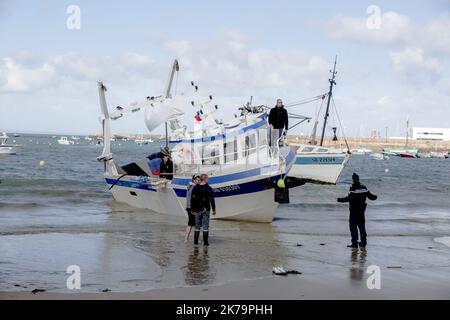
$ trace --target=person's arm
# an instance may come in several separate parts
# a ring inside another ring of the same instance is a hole
[[[210,202],[213,213],[214,216],[216,214],[216,210],[214,194],[212,187],[210,187],[209,194]]]
[[[367,191],[367,198],[370,200],[377,200],[378,196],[373,194],[369,191]]]
[[[273,121],[273,109],[271,109],[269,113],[268,122],[271,127],[274,125],[272,125]]]
[[[193,213],[197,212],[197,203],[196,199],[198,198],[197,192],[198,194],[198,186],[193,186],[192,190],[191,195],[190,205],[192,214],[195,214]]]
[[[159,168],[160,176],[161,177],[165,177],[165,171],[164,162],[165,161],[161,160],[160,165],[160,170]]]
[[[343,203],[348,202],[349,202],[349,196],[346,197],[338,198],[337,197],[337,202]]]
[[[286,134],[288,130],[288,113],[286,109],[284,109],[285,113],[284,122],[285,130]]]
[[[193,188],[193,186],[188,186],[187,192],[186,195],[186,208],[189,209],[191,208],[191,203]]]

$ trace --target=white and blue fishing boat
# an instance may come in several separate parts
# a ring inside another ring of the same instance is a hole
[[[116,112],[110,113],[106,104],[105,93],[106,89],[102,82],[98,83],[102,116],[104,146],[102,155],[96,159],[104,163],[104,174],[107,184],[115,199],[135,207],[144,208],[163,214],[185,216],[186,190],[193,174],[209,174],[209,183],[213,189],[216,201],[217,214],[211,218],[257,222],[272,222],[279,203],[275,202],[274,189],[279,179],[284,179],[294,163],[296,150],[282,144],[283,136],[270,144],[270,129],[267,122],[266,108],[262,106],[241,108],[240,115],[228,122],[223,122],[214,118],[214,112],[210,112],[208,105],[212,100],[211,96],[191,102],[192,106],[199,108],[194,125],[194,131],[190,131],[180,124],[179,117],[183,114],[186,104],[183,97],[177,96],[172,97],[170,92],[174,75],[180,68],[175,60],[169,79],[165,96],[149,97],[142,102],[132,104],[126,107],[117,107]],[[124,166],[119,166],[115,161],[111,152],[110,120],[120,119],[127,112],[145,111],[145,122],[150,132],[160,125],[166,122],[166,147],[170,144],[171,148],[162,149],[164,154],[169,154],[173,162],[173,179],[162,178],[158,172],[161,155],[155,154]],[[172,131],[168,135],[168,125]]]

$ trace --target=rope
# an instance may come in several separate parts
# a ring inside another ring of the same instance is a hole
[[[287,105],[285,105],[285,108],[288,108],[296,106],[305,104],[310,103],[317,100],[322,99],[326,96],[326,94],[323,94],[309,98],[304,99],[297,102],[291,103]]]
[[[334,98],[332,95],[331,97],[337,118],[342,131],[343,138],[347,148],[347,152],[350,153],[350,149],[345,135],[344,128],[342,125],[339,115],[337,111],[337,108],[335,103]]]

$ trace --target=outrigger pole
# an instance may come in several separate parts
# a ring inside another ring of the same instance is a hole
[[[178,61],[176,58],[173,63],[172,68],[167,85],[165,95],[166,98],[171,98],[171,89],[175,73],[179,71],[179,66]],[[165,145],[167,148],[169,144],[168,135],[168,125],[166,120],[165,125]]]
[[[323,143],[325,132],[327,121],[329,114],[329,110],[331,97],[332,95],[333,85],[336,85],[335,79],[335,75],[337,74],[336,70],[337,56],[336,54],[335,59],[333,71],[330,70],[331,73],[332,71],[332,76],[330,80],[329,78],[330,86],[328,96],[327,106],[324,118],[324,122],[322,132],[320,144],[321,147],[323,144]]]
[[[106,88],[103,83],[104,82],[99,81],[98,84],[99,95],[101,110],[102,113],[101,118],[103,134],[103,151],[100,157],[97,158],[98,161],[105,161],[105,169],[106,167],[106,161],[112,159],[110,139],[111,135],[110,126],[110,118],[109,113],[106,102],[105,94]]]

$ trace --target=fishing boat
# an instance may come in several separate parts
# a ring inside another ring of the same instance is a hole
[[[289,145],[298,147],[295,162],[289,174],[289,176],[313,182],[317,182],[335,184],[348,161],[350,157],[349,153],[341,149],[329,148],[321,146],[305,145],[292,143]]]
[[[0,155],[13,155],[17,154],[18,151],[21,146],[16,144],[7,144],[7,141],[9,138],[5,132],[3,132],[1,136],[0,134]]]
[[[68,140],[68,138],[64,136],[61,137],[61,138],[57,140],[58,144],[63,145],[73,145],[75,142],[71,140]]]
[[[336,59],[335,61],[332,76],[329,80],[330,84],[329,92],[325,95],[317,97],[323,101],[326,95],[328,97],[321,137],[319,146],[315,145],[315,138],[318,120],[316,119],[311,137],[312,144],[306,144],[290,143],[290,146],[297,148],[294,164],[288,176],[306,181],[313,182],[335,184],[348,161],[350,157],[348,149],[324,147],[323,144],[326,126],[329,113],[330,103],[332,95],[333,85],[335,85],[336,65]],[[337,141],[336,132],[336,128],[333,128],[335,135],[333,140]],[[317,117],[320,116],[318,112]]]
[[[208,105],[213,100],[212,96],[191,101],[191,106],[199,108],[195,118],[194,131],[189,131],[186,126],[181,125],[179,119],[189,104],[183,96],[172,96],[171,89],[175,73],[180,69],[176,59],[173,64],[165,94],[158,96],[148,97],[143,101],[131,104],[125,107],[117,107],[115,112],[109,112],[106,102],[105,93],[106,89],[102,82],[98,82],[103,128],[103,153],[96,159],[104,163],[104,176],[109,189],[116,200],[135,207],[144,208],[159,213],[184,217],[187,187],[193,174],[209,174],[209,183],[213,189],[218,213],[211,218],[255,222],[272,222],[278,205],[274,197],[274,190],[279,180],[285,178],[294,163],[296,150],[281,143],[283,136],[271,146],[268,138],[270,129],[268,125],[266,109],[262,107],[249,107],[229,122],[219,121],[209,109]],[[110,121],[119,119],[128,113],[144,110],[147,129],[151,132],[162,124],[166,124],[165,146],[162,151],[123,166],[116,164],[111,151],[111,142]],[[170,155],[174,165],[173,177],[168,179],[159,175],[159,164],[163,155]],[[192,83],[197,92],[198,87]],[[170,135],[167,128],[171,129]]]

